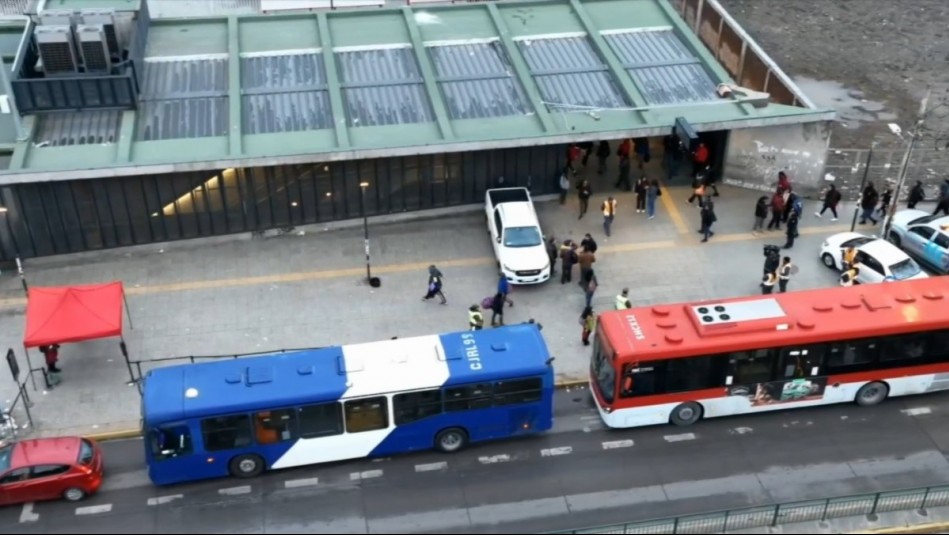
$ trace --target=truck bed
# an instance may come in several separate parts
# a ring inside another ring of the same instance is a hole
[[[502,188],[488,190],[488,196],[491,206],[497,206],[498,204],[512,202],[530,202],[530,197],[526,188]]]

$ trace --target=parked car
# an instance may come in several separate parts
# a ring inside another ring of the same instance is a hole
[[[933,215],[924,211],[912,209],[898,211],[894,216],[887,239],[892,243],[937,273],[942,274],[949,274],[949,216],[941,215]]]
[[[844,232],[829,237],[823,242],[820,252],[820,258],[823,264],[829,268],[839,271],[843,271],[843,251],[851,246],[857,248],[854,263],[860,269],[856,281],[862,284],[923,278],[929,277],[913,259],[897,247],[885,240],[853,232]]]
[[[0,446],[0,505],[6,505],[63,498],[69,501],[77,501],[98,491],[103,478],[103,463],[101,451],[97,444],[88,439],[77,437],[61,437],[26,440]]]
[[[487,190],[485,208],[488,228],[500,270],[512,284],[531,284],[542,283],[550,278],[551,266],[539,222],[529,193],[526,188],[501,188]]]

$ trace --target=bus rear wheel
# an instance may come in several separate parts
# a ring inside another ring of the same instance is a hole
[[[679,405],[673,410],[669,421],[676,426],[689,426],[701,419],[703,412],[702,407],[698,404],[694,402],[688,402]]]
[[[235,457],[230,461],[229,470],[232,476],[240,478],[252,478],[258,476],[263,472],[265,467],[263,459],[257,455],[247,454]]]
[[[872,382],[865,385],[858,390],[855,401],[859,406],[870,406],[879,404],[888,396],[888,388],[886,384],[879,382]]]
[[[451,428],[440,431],[435,439],[435,446],[437,450],[446,453],[453,453],[459,451],[464,448],[468,441],[468,437],[466,432],[459,428]]]

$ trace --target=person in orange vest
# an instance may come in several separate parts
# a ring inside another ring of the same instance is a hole
[[[855,247],[849,247],[843,250],[842,256],[842,260],[843,268],[847,270],[853,267],[855,258],[857,252]]]

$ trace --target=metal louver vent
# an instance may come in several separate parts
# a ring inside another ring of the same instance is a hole
[[[82,9],[80,13],[81,20],[83,25],[97,26],[101,26],[103,30],[110,54],[114,56],[119,56],[121,51],[116,32],[115,23],[114,10],[110,9]]]
[[[84,67],[86,72],[107,73],[111,71],[111,60],[106,40],[105,32],[101,26],[92,26],[82,25],[77,27],[76,32],[79,42]]]
[[[75,74],[78,70],[78,66],[71,27],[64,25],[56,25],[54,26],[38,26],[34,31],[34,36],[42,62],[44,72],[48,75],[63,74]]]

